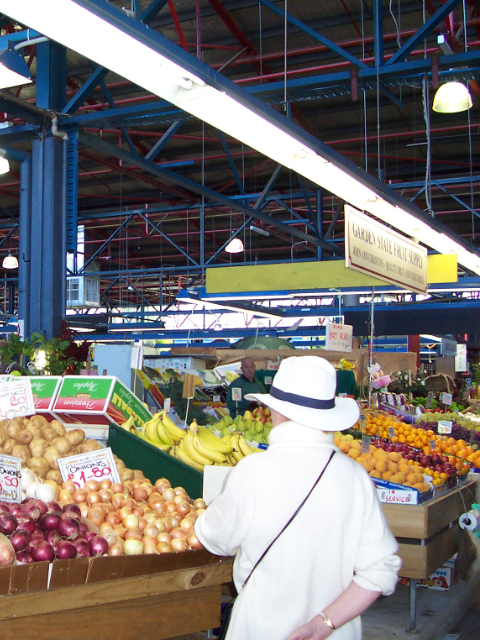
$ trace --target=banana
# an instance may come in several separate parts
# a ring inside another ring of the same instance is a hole
[[[170,437],[165,428],[164,424],[159,417],[156,422],[156,429],[158,437],[162,443],[167,445],[170,447],[174,446],[174,441]]]
[[[164,452],[166,453],[170,451],[171,449],[172,448],[168,445],[161,443],[163,444],[159,444],[151,442],[150,443],[150,444],[158,448]]]
[[[208,457],[203,455],[195,446],[193,442],[193,435],[189,432],[182,441],[183,446],[188,455],[196,462],[202,466],[211,465],[213,464],[213,460]]]
[[[253,453],[254,453],[253,447],[252,449],[243,436],[240,436],[238,441],[240,450],[243,455],[243,456],[247,456]]]
[[[216,464],[224,464],[226,458],[224,454],[219,451],[219,450],[209,446],[200,440],[196,432],[191,435],[193,445],[196,451],[206,458],[210,460]]]
[[[231,454],[227,456],[227,458],[228,466],[233,467],[237,464],[237,462],[233,456],[233,454]]]
[[[178,428],[168,415],[164,411],[161,419],[167,433],[174,442],[178,442],[184,438],[186,432],[182,429]]]
[[[120,425],[120,426],[128,431],[130,431],[132,426],[134,426],[134,421],[135,417],[132,413],[127,420]]]
[[[226,441],[217,437],[207,429],[203,427],[199,427],[197,435],[200,442],[209,448],[216,450],[222,454],[227,454],[232,452],[232,447],[230,443],[230,436],[225,437],[229,440]]]
[[[200,471],[203,471],[203,465],[199,464],[192,459],[188,454],[179,444],[174,447],[174,456],[186,464]]]
[[[153,418],[144,424],[142,432],[145,437],[146,437],[148,441],[152,442],[154,444],[167,444],[161,440],[158,434],[157,429],[157,419]]]
[[[233,450],[231,455],[232,455],[236,462],[239,462],[244,456],[240,449],[239,440],[239,435],[238,433],[234,435],[233,435],[231,439],[232,448]]]

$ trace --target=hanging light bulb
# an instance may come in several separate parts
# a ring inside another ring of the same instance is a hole
[[[2,267],[5,269],[14,269],[18,268],[18,261],[16,257],[12,255],[10,249],[7,256],[4,259],[2,263]]]
[[[463,83],[457,82],[447,82],[439,87],[435,95],[432,108],[435,112],[444,113],[455,113],[464,111],[470,109],[473,105],[470,93],[468,89]]]
[[[225,248],[225,251],[229,253],[239,253],[243,251],[244,250],[244,246],[242,240],[239,238],[233,238]]]
[[[0,156],[0,175],[2,175],[9,172],[10,171],[10,167],[9,162],[6,158]]]

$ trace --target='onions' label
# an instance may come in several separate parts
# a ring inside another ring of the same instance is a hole
[[[21,502],[21,459],[12,456],[0,455],[0,501],[9,502]]]
[[[61,474],[64,481],[71,480],[78,488],[82,488],[88,480],[96,480],[99,482],[106,479],[110,479],[113,483],[121,481],[116,467],[111,448],[103,449],[59,459],[58,462]]]

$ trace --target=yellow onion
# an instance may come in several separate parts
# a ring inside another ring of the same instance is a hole
[[[160,552],[158,550],[156,545],[151,543],[144,543],[143,552],[143,554],[148,555],[158,555]]]
[[[86,502],[87,496],[88,496],[88,492],[84,489],[77,489],[77,490],[73,495],[73,499],[77,504]]]
[[[122,519],[122,526],[126,528],[127,529],[138,528],[139,520],[137,516],[135,514],[131,513],[126,516],[126,517]]]
[[[124,488],[122,483],[113,483],[111,486],[111,488],[115,495],[116,494],[123,494]]]
[[[92,506],[95,504],[100,503],[102,502],[101,498],[98,492],[93,491],[89,493],[88,492],[87,498],[86,500],[88,505]]]
[[[143,536],[142,542],[143,540],[144,545],[148,544],[152,544],[156,547],[158,540],[153,536]]]
[[[158,542],[157,546],[157,550],[161,553],[169,553],[173,552],[173,547],[171,543],[167,542]]]
[[[124,538],[125,541],[131,538],[135,538],[139,540],[143,540],[143,535],[139,528],[130,528],[125,531]]]
[[[123,546],[123,551],[124,555],[141,555],[144,549],[144,545],[142,541],[138,539],[132,538],[128,538],[125,542]]]
[[[111,489],[112,485],[112,481],[109,479],[105,479],[100,483],[100,487],[102,490],[107,489]]]
[[[143,531],[143,535],[146,536],[152,536],[156,538],[156,537],[160,532],[158,528],[158,527],[153,524],[148,524],[144,527]]]
[[[198,549],[203,548],[203,546],[195,534],[196,533],[191,533],[186,540],[189,547],[193,549]]]
[[[187,531],[186,531],[180,527],[175,527],[170,533],[173,542],[174,537],[175,538],[180,538],[185,539],[189,536],[188,535]]]
[[[122,546],[117,543],[108,548],[108,555],[111,556],[119,556],[124,555],[123,552]]]
[[[162,497],[165,502],[170,502],[174,499],[176,494],[174,490],[175,489],[170,488],[163,490]]]
[[[205,501],[201,498],[198,498],[194,500],[194,508],[197,509],[206,509],[207,506]]]
[[[165,532],[162,532],[158,534],[157,537],[158,542],[163,542],[170,543],[171,541],[171,535]]]
[[[119,514],[115,511],[111,511],[105,515],[105,522],[106,522],[112,525],[116,525],[121,524],[122,520]]]
[[[172,540],[171,545],[175,553],[176,552],[182,552],[187,550],[188,546],[186,540],[182,538],[172,538]]]
[[[148,493],[146,489],[140,485],[136,487],[135,487],[133,491],[133,498],[138,502],[143,502],[147,500],[148,498]]]
[[[92,492],[98,492],[100,488],[100,484],[97,480],[92,479],[90,480],[89,480],[85,483],[84,488],[87,492],[91,493]]]

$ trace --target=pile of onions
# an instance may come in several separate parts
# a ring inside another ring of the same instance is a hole
[[[81,509],[75,505],[67,504],[63,508],[55,501],[46,503],[38,499],[27,498],[20,504],[0,503],[0,532],[14,551],[13,559],[9,556],[6,542],[0,538],[0,563],[11,564],[16,560],[20,563],[29,563],[39,561],[52,561],[57,558],[62,559],[71,559],[77,557],[88,557],[104,555],[108,549],[108,541],[86,520],[81,517]]]
[[[59,502],[65,510],[70,506],[79,508],[80,514],[96,525],[108,544],[108,555],[133,555],[177,552],[201,548],[201,544],[195,534],[194,527],[196,519],[207,507],[202,499],[192,500],[181,486],[173,488],[167,479],[161,478],[153,485],[144,479],[137,479],[120,483],[113,483],[109,480],[98,481],[90,479],[81,490],[70,481],[64,482],[58,497]]]

